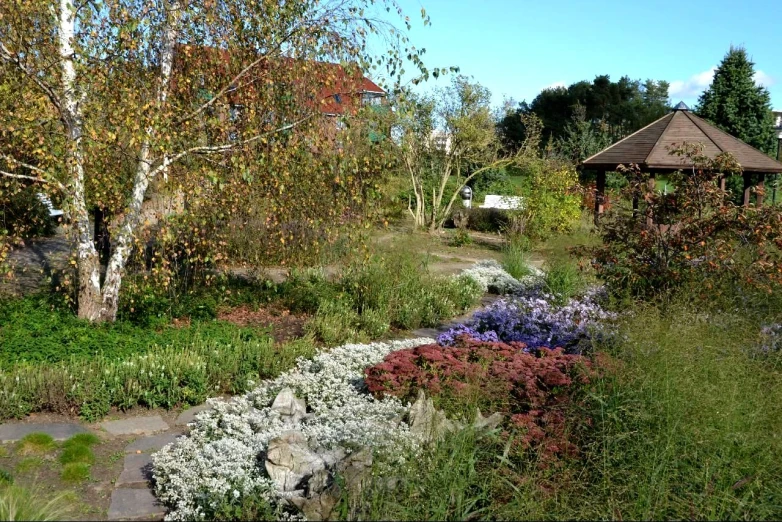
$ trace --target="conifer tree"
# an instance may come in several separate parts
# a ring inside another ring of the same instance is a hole
[[[773,130],[773,122],[769,91],[764,87],[756,84],[754,78],[754,64],[748,57],[745,49],[731,47],[714,74],[711,85],[699,98],[695,112],[718,127],[743,141],[768,154],[773,154],[777,148]]]

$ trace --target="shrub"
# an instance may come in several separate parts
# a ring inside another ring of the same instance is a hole
[[[424,390],[436,398],[436,403],[446,411],[464,416],[473,413],[462,411],[465,404],[472,408],[476,405],[483,412],[502,412],[510,418],[510,424],[522,431],[521,443],[524,448],[534,445],[551,454],[571,453],[576,449],[565,437],[565,407],[569,393],[580,385],[587,383],[592,375],[590,362],[580,356],[564,354],[561,349],[551,350],[547,348],[529,349],[522,343],[487,342],[460,336],[451,348],[433,344],[395,352],[388,355],[383,362],[367,369],[365,381],[369,390],[377,396],[392,395],[404,401],[413,401],[419,390]]]
[[[523,209],[515,210],[510,212],[508,226],[515,234],[523,234],[534,240],[544,240],[555,233],[564,233],[572,229],[579,220],[581,213],[581,199],[577,173],[571,165],[562,164],[555,161],[537,158],[528,158],[520,167],[524,180],[522,192],[525,204]]]
[[[14,481],[13,476],[10,472],[4,469],[0,468],[0,487],[1,487],[13,484]]]
[[[305,339],[277,347],[270,339],[244,339],[237,333],[228,344],[200,340],[188,346],[151,347],[144,353],[118,359],[100,355],[87,360],[75,357],[55,363],[18,363],[0,370],[0,418],[20,417],[33,412],[77,413],[87,420],[99,419],[113,407],[123,410],[138,406],[171,408],[178,405],[202,403],[209,395],[242,392],[252,381],[273,376],[293,365],[297,357],[310,355],[315,351],[310,341]]]
[[[746,300],[746,294],[772,295],[782,281],[782,211],[777,207],[748,208],[736,206],[730,201],[729,194],[718,187],[719,175],[740,170],[733,157],[724,153],[713,159],[703,156],[702,145],[684,145],[671,151],[694,163],[693,171],[670,176],[677,188],[675,192],[664,195],[648,187],[648,175],[627,168],[631,182],[624,194],[628,201],[635,198],[646,203],[638,212],[619,208],[601,225],[602,245],[580,249],[581,253],[591,259],[597,274],[612,292],[651,299],[700,288],[702,292],[692,292],[694,298],[704,297],[703,301],[714,301],[716,296],[724,295]]]

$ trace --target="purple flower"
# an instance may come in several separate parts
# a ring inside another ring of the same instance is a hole
[[[480,341],[489,342],[497,342],[500,340],[494,331],[488,331],[480,332],[464,324],[458,324],[458,325],[439,335],[436,341],[442,346],[453,346],[458,337],[465,335]]]
[[[586,293],[583,297],[571,299],[563,305],[556,304],[554,297],[534,289],[524,295],[517,295],[502,299],[475,313],[471,319],[464,324],[453,328],[437,338],[441,345],[452,345],[455,337],[462,334],[477,336],[491,335],[493,340],[499,340],[503,342],[522,342],[532,348],[544,346],[553,348],[562,347],[567,353],[580,353],[591,345],[591,340],[594,336],[603,334],[603,323],[615,319],[615,314],[603,310],[597,301],[598,291],[594,290]]]

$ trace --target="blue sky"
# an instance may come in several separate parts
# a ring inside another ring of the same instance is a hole
[[[614,81],[622,76],[670,81],[672,104],[682,100],[692,106],[711,80],[712,73],[732,44],[744,46],[755,63],[756,79],[770,89],[773,107],[782,111],[782,1],[778,0],[674,0],[398,0],[413,22],[410,36],[415,46],[426,48],[425,63],[429,66],[459,66],[462,74],[469,75],[492,91],[494,104],[500,104],[505,96],[530,101],[545,87],[593,78],[599,74],[609,74]],[[419,19],[422,6],[431,18],[432,26],[423,27]],[[442,79],[423,88],[446,84]]]

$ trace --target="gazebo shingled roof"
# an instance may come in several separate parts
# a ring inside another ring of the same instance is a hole
[[[774,159],[689,112],[685,104],[681,103],[672,112],[585,160],[581,163],[585,168],[613,171],[621,164],[628,165],[632,163],[638,164],[644,171],[673,171],[692,166],[685,158],[669,154],[667,148],[673,144],[700,142],[704,144],[704,153],[712,158],[722,152],[731,152],[745,172],[766,173],[782,173],[782,163]]]
[[[669,147],[674,144],[701,142],[704,146],[704,154],[712,158],[723,152],[730,152],[742,167],[744,182],[744,205],[749,206],[753,180],[759,186],[763,186],[765,174],[773,174],[782,173],[782,163],[766,155],[760,151],[712,125],[691,113],[686,105],[680,102],[673,111],[636,132],[583,161],[581,166],[598,171],[595,199],[595,223],[604,210],[604,202],[606,171],[615,171],[619,165],[637,164],[642,170],[651,174],[650,187],[654,187],[654,173],[663,172],[671,172],[692,167],[692,163],[685,157],[670,154]],[[757,192],[757,204],[762,205],[762,191]],[[726,188],[724,176],[720,182],[722,189]],[[637,208],[637,201],[633,201],[633,208]]]

